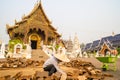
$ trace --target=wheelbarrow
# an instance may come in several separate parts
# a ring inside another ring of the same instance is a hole
[[[99,61],[103,63],[102,68],[103,71],[110,70],[111,69],[115,71],[117,70],[116,64],[117,58],[118,57],[96,57]]]

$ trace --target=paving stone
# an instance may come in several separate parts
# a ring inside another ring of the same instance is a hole
[[[23,76],[22,76],[18,79],[21,80],[32,80],[32,75],[25,75]]]
[[[39,71],[36,71],[35,76],[36,78],[40,77],[38,78],[44,78],[48,77],[48,72],[44,71],[43,72]]]

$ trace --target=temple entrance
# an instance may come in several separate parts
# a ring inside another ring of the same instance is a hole
[[[30,35],[29,39],[31,46],[32,49],[39,49],[40,47],[41,38],[38,34],[34,33]]]
[[[35,40],[31,40],[31,48],[33,49],[37,49],[37,41]]]

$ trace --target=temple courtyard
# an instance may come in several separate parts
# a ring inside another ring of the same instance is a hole
[[[68,40],[65,40],[61,37],[63,37],[61,33],[58,33],[58,29],[54,26],[45,13],[44,9],[42,5],[41,1],[42,0],[38,1],[37,2],[29,14],[25,15],[25,13],[21,18],[21,20],[17,20],[15,19],[14,25],[6,24],[6,31],[10,39],[7,45],[6,43],[5,45],[4,41],[0,41],[0,80],[60,80],[61,75],[62,74],[57,72],[52,75],[53,76],[48,76],[48,72],[43,71],[43,65],[46,60],[52,56],[54,56],[58,54],[62,54],[66,56],[64,58],[68,58],[66,61],[59,64],[61,69],[67,74],[67,79],[65,80],[120,80],[120,34],[114,34],[114,32],[110,35],[105,37],[101,37],[100,39],[92,41],[91,43],[81,44],[83,43],[79,42],[79,38],[77,34],[74,35],[74,39],[71,38],[71,35]],[[108,65],[101,62],[99,61],[101,60],[104,62],[110,62],[105,59],[107,58],[111,58],[110,60],[112,63]],[[66,62],[69,59],[70,61],[71,62]],[[57,62],[59,62],[59,59],[56,61]],[[87,33],[89,37],[89,35],[87,32],[86,35]],[[62,61],[63,57],[62,59],[60,59]],[[100,60],[97,59],[99,58]]]
[[[21,68],[23,67],[18,68],[20,67],[16,68],[18,67],[14,68],[0,68],[0,75],[1,79],[3,80],[7,80],[6,79],[2,79],[2,77],[4,77],[10,75],[12,77],[16,75],[17,73],[22,72],[22,75],[27,75],[27,77],[33,75],[35,75],[35,73],[40,71],[41,73],[43,71],[42,64],[37,65],[39,66],[31,66],[25,67]],[[120,58],[118,58],[116,65],[117,63],[117,70],[115,71],[112,70],[102,71],[101,67],[102,65],[101,61],[100,63],[96,58],[80,58],[80,60],[88,62],[90,62],[94,65],[96,69],[101,70],[103,74],[107,74],[104,79],[99,79],[102,80],[120,80],[120,75],[119,77],[120,73],[120,67],[119,66],[120,62]],[[63,66],[65,65],[61,65],[61,68],[66,72],[68,72],[77,69],[73,67],[74,68]],[[69,80],[85,80],[85,79],[66,79]],[[22,80],[30,80],[28,79],[19,79]],[[96,78],[93,79],[92,80],[98,80],[97,78],[95,79]],[[87,80],[90,80],[92,79],[88,79]],[[45,75],[44,72],[43,75]],[[75,76],[75,71],[74,74]],[[49,79],[44,79],[47,80]],[[40,80],[42,80],[41,78]],[[50,78],[49,80],[51,80]]]

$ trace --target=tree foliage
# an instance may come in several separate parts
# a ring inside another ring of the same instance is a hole
[[[23,45],[23,42],[19,39],[12,39],[11,41],[10,39],[8,46],[9,44],[9,51],[13,52],[14,48],[15,45],[19,43]]]
[[[117,48],[118,54],[120,54],[120,48]]]

